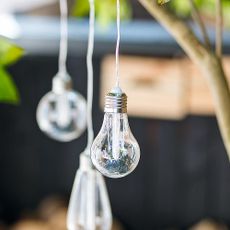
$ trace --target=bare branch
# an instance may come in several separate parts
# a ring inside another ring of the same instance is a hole
[[[193,60],[197,63],[199,63],[209,51],[207,49],[199,40],[195,35],[193,32],[186,23],[174,14],[167,9],[166,7],[158,5],[155,0],[139,0],[140,3],[146,8],[148,12],[160,22],[173,36],[176,40],[190,57]]]
[[[208,36],[207,31],[204,24],[198,9],[197,8],[194,2],[194,0],[188,0],[192,10],[192,15],[193,19],[197,24],[200,28],[201,32],[203,36],[204,42],[207,48],[210,49],[211,45],[210,46],[210,41]]]
[[[171,34],[192,60],[199,68],[202,72],[207,82],[212,95],[213,100],[215,107],[216,114],[219,126],[222,136],[228,155],[230,160],[230,111],[229,107],[230,103],[230,92],[229,87],[227,81],[226,74],[224,73],[223,66],[219,59],[213,52],[205,47],[198,39],[188,26],[183,21],[173,14],[168,11],[165,7],[160,6],[153,0],[138,0],[154,18],[155,17]]]
[[[158,0],[158,4],[162,5],[170,1],[171,0]]]
[[[221,61],[222,57],[222,48],[223,26],[223,18],[222,1],[220,0],[216,0],[216,54]]]

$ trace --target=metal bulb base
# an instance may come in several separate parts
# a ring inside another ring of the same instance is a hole
[[[72,81],[70,76],[66,72],[64,73],[59,72],[53,79],[52,86],[52,91],[57,94],[61,94],[67,91],[71,91],[72,89]]]
[[[105,98],[105,105],[104,112],[107,113],[127,113],[127,98],[126,94],[121,91],[122,92],[117,92],[113,90],[107,94]]]

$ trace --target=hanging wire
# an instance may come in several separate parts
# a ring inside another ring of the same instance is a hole
[[[120,0],[117,0],[117,37],[116,52],[116,86],[119,87],[120,82],[119,61],[119,57],[120,41]]]
[[[90,149],[93,142],[94,136],[92,120],[92,114],[93,94],[93,61],[92,63],[94,44],[94,37],[95,17],[95,9],[94,0],[89,0],[90,7],[89,22],[89,36],[88,41],[87,60],[87,75],[88,79],[87,90],[87,123],[88,139],[87,148],[85,149]],[[90,153],[90,151],[86,151],[86,153]]]
[[[60,0],[60,38],[59,58],[59,72],[64,73],[66,73],[66,65],[68,46],[68,11],[67,0]]]

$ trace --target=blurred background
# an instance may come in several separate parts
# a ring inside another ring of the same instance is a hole
[[[227,229],[230,224],[230,172],[229,163],[218,128],[209,90],[203,77],[196,68],[185,56],[183,52],[173,39],[144,9],[136,0],[121,1],[122,7],[121,77],[122,87],[129,97],[130,126],[141,147],[141,160],[135,172],[125,178],[116,180],[106,179],[113,213],[115,221],[114,230],[190,229]],[[59,29],[59,9],[58,2],[54,0],[2,0],[0,7],[0,86],[0,163],[0,229],[28,230],[41,229],[65,229],[65,220],[66,210],[80,154],[86,146],[86,134],[69,143],[60,143],[50,139],[39,130],[36,120],[36,108],[41,97],[51,89],[52,77],[56,74],[58,67]],[[94,67],[95,82],[94,87],[93,121],[96,134],[100,130],[103,118],[103,97],[113,83],[116,30],[114,22],[116,14],[115,1],[97,1],[96,10],[97,20],[95,40]],[[69,41],[68,70],[73,79],[74,87],[86,97],[87,78],[86,71],[86,55],[88,28],[88,2],[84,0],[69,0]],[[214,0],[196,1],[207,25],[210,37],[214,41]],[[230,52],[230,36],[229,27],[230,5],[228,0],[224,3],[224,47],[226,71],[230,73],[230,60],[227,56]],[[190,14],[189,6],[183,0],[174,0],[167,7],[189,22]],[[199,35],[198,29],[194,28],[195,32]]]

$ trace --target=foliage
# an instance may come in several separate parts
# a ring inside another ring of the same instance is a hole
[[[95,7],[96,15],[97,19],[101,25],[105,26],[116,19],[116,0],[95,0]],[[158,4],[162,5],[169,2],[169,7],[178,15],[182,17],[190,17],[191,13],[191,8],[188,0],[156,0]],[[201,12],[206,18],[210,20],[214,19],[215,13],[215,0],[193,0]],[[74,16],[80,17],[84,17],[88,16],[89,8],[89,4],[87,0],[76,0],[74,7],[72,12]],[[130,0],[120,0],[121,8],[121,19],[125,20],[126,19],[130,19],[132,14],[131,3],[130,5]],[[222,0],[225,25],[230,27],[230,0]]]
[[[204,16],[210,20],[214,19],[215,14],[215,10],[216,6],[215,0],[194,0],[194,1],[196,5]],[[189,1],[185,0],[173,0],[171,1],[170,2],[170,6],[178,16],[186,17],[190,16],[191,12]],[[230,26],[230,1],[228,0],[222,0],[223,7],[223,11],[225,24],[226,26]]]
[[[0,101],[3,102],[14,104],[18,104],[19,102],[19,94],[16,86],[12,79],[12,78],[8,72],[7,73],[6,67],[16,62],[23,54],[23,50],[19,47],[14,44],[3,38],[0,38]]]
[[[95,9],[97,21],[102,25],[105,26],[116,19],[116,0],[95,0]],[[89,10],[89,4],[87,0],[77,0],[74,5],[72,13],[74,17],[75,16],[80,17],[84,17],[88,16]],[[130,2],[129,0],[120,0],[120,5],[121,5],[120,9],[121,19],[126,20],[131,18],[132,12]]]

